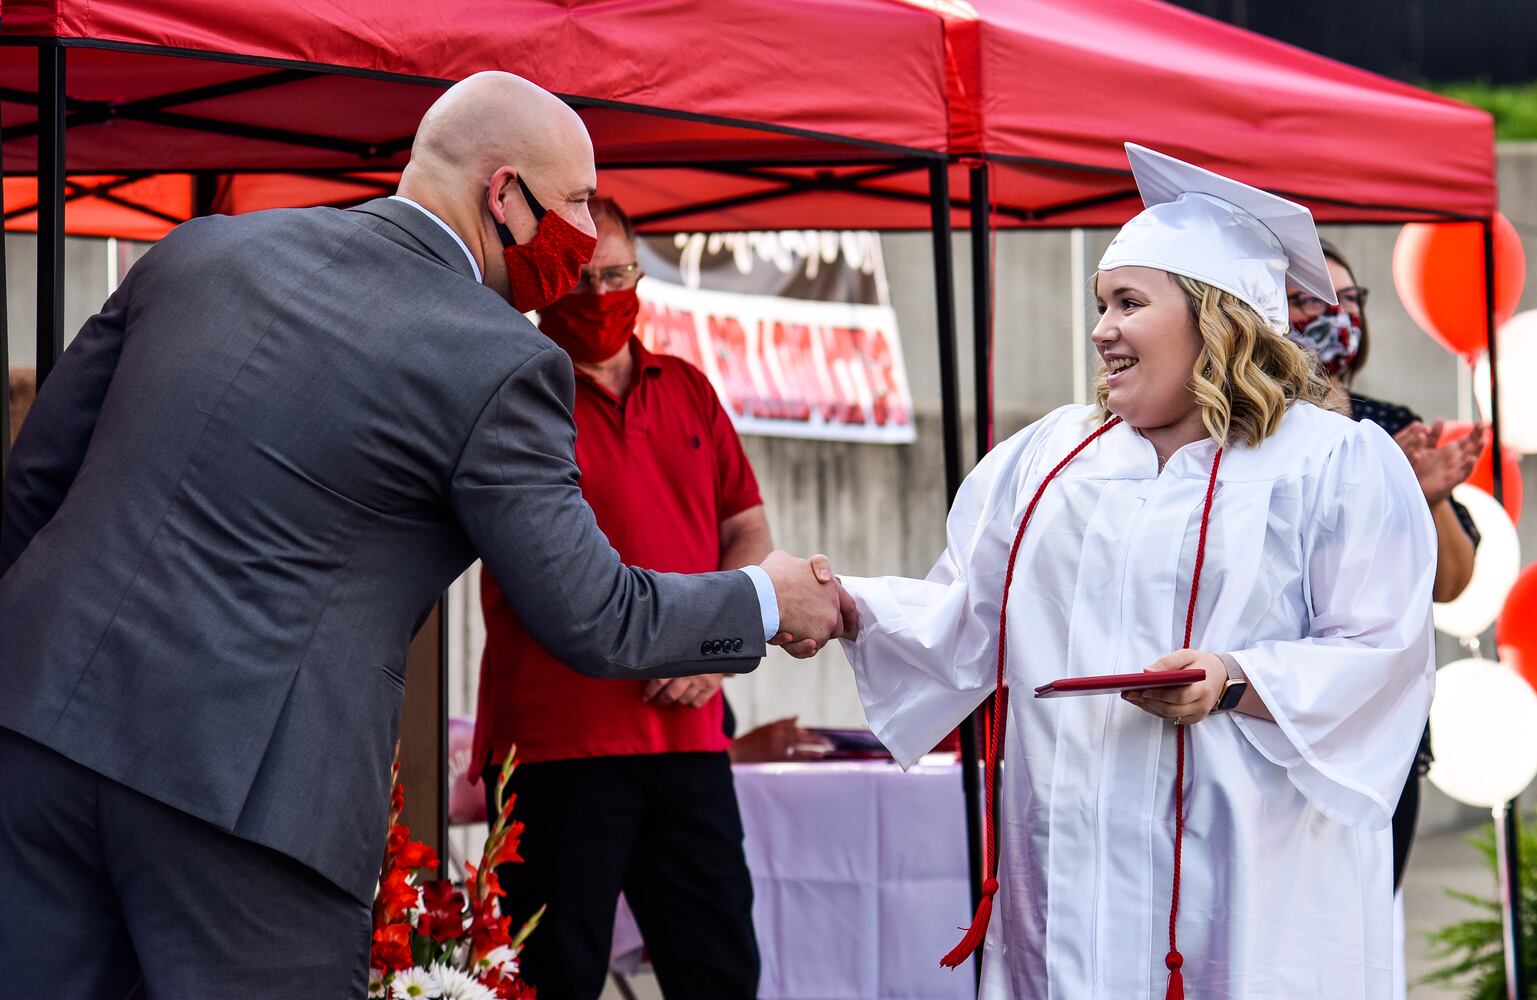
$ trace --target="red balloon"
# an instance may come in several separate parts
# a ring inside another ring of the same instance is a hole
[[[1450,351],[1470,359],[1486,349],[1487,343],[1482,224],[1478,223],[1414,223],[1403,226],[1396,242],[1393,257],[1394,283],[1403,305],[1417,324]],[[1515,228],[1503,214],[1496,214],[1494,221],[1495,310],[1497,326],[1513,316],[1524,286],[1526,271],[1524,250]]]
[[[1520,464],[1521,453],[1517,450],[1503,445],[1502,482],[1504,493],[1503,506],[1513,522],[1518,523],[1523,504],[1524,495]],[[1486,426],[1483,433],[1484,449],[1472,473],[1465,482],[1494,496],[1493,472],[1492,430]],[[1463,421],[1445,421],[1442,426],[1442,431],[1438,444],[1445,444],[1465,437],[1471,432],[1473,425]]]
[[[1537,562],[1524,568],[1508,594],[1496,627],[1496,640],[1501,659],[1518,671],[1537,689]]]

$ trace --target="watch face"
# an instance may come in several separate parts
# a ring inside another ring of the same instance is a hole
[[[1247,681],[1229,681],[1225,688],[1217,706],[1218,710],[1226,711],[1235,708],[1247,690]]]

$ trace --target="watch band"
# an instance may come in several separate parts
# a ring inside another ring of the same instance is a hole
[[[1228,677],[1213,712],[1225,712],[1236,708],[1248,689],[1248,681],[1236,659],[1228,654],[1218,654],[1226,669]]]

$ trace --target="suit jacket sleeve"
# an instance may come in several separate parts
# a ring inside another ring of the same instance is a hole
[[[40,389],[12,449],[4,487],[3,517],[0,521],[0,575],[6,571],[57,512],[81,468],[121,353],[133,272],[95,315],[86,322]]]
[[[600,677],[640,677],[750,671],[765,651],[762,620],[754,584],[738,570],[693,575],[665,574],[624,566],[602,532],[581,493],[574,457],[574,382],[569,360],[556,349],[546,347],[523,364],[493,393],[472,430],[452,477],[452,502],[459,521],[514,610],[536,640],[559,659],[583,673]]]

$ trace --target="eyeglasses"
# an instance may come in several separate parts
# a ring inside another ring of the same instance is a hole
[[[636,261],[624,264],[607,266],[595,269],[583,267],[580,272],[581,283],[592,287],[619,290],[627,289],[634,286],[642,275]]]
[[[1301,291],[1288,294],[1288,302],[1291,307],[1298,310],[1311,317],[1320,315],[1330,307],[1326,301]],[[1356,286],[1350,286],[1337,290],[1336,295],[1341,308],[1352,308],[1358,311],[1365,308],[1369,292],[1367,288]]]
[[[1357,286],[1348,286],[1337,291],[1337,298],[1342,306],[1354,306],[1358,308],[1364,308],[1369,294],[1369,289]]]

